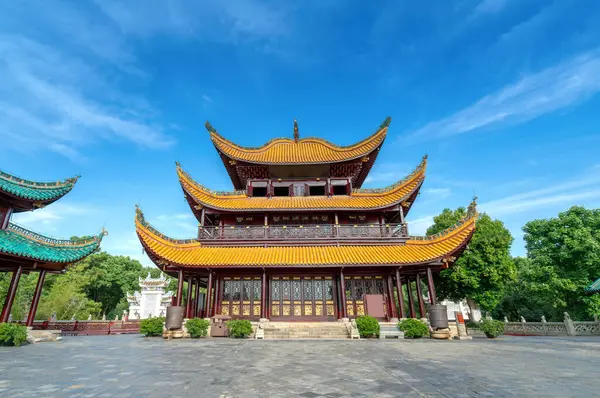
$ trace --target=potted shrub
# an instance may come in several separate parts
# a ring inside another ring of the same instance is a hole
[[[404,332],[404,338],[421,338],[429,333],[428,327],[426,323],[418,319],[409,318],[399,322],[397,327]]]
[[[153,318],[148,318],[140,321],[140,333],[147,337],[156,336],[161,336],[163,333],[163,327],[165,319],[164,317],[151,317]]]
[[[250,321],[246,320],[231,320],[227,322],[227,326],[229,330],[229,336],[236,338],[245,338],[252,334],[252,325]]]
[[[24,326],[12,323],[0,323],[0,345],[19,346],[27,340],[27,328]]]
[[[496,338],[504,333],[505,326],[503,322],[496,320],[487,319],[480,322],[479,329],[484,332],[485,335],[489,338]]]
[[[210,322],[207,320],[199,318],[194,318],[188,320],[185,325],[188,332],[191,338],[206,337],[208,329]]]
[[[377,337],[379,336],[380,328],[379,322],[374,318],[370,316],[367,315],[356,318],[356,324],[361,338]]]

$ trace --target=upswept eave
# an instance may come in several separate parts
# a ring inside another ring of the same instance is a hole
[[[141,210],[137,209],[135,221],[136,231],[141,243],[152,259],[158,265],[170,265],[184,267],[299,267],[322,266],[415,265],[436,262],[453,263],[458,255],[464,250],[475,230],[475,224],[478,216],[474,201],[469,207],[468,215],[454,226],[437,235],[429,237],[411,237],[405,244],[387,245],[319,246],[268,246],[235,247],[205,246],[195,240],[174,240],[160,233],[146,222]]]
[[[330,196],[278,197],[248,197],[246,190],[227,192],[218,192],[207,189],[196,181],[177,163],[177,174],[184,193],[191,198],[198,205],[221,211],[242,211],[246,212],[312,210],[326,211],[331,210],[375,210],[388,208],[415,196],[424,181],[427,163],[427,156],[424,156],[422,161],[413,172],[403,179],[385,188],[379,189],[354,189],[351,195]]]
[[[34,232],[13,223],[9,223],[8,227],[0,231],[0,254],[27,259],[34,261],[48,263],[62,263],[66,264],[78,261],[99,250],[102,239],[108,233],[103,229],[99,235],[70,240],[64,240],[48,237]]]
[[[372,135],[357,143],[346,146],[339,146],[321,138],[310,137],[298,139],[284,138],[276,138],[259,147],[243,147],[223,137],[214,129],[210,123],[206,121],[205,126],[210,133],[210,137],[218,152],[233,160],[255,164],[270,165],[292,165],[337,163],[360,158],[366,156],[381,146],[386,136],[391,119],[389,116]]]
[[[80,176],[70,178],[63,181],[51,182],[39,182],[27,180],[20,178],[2,171],[0,171],[0,194],[4,193],[10,197],[23,200],[28,202],[32,202],[31,207],[32,209],[45,206],[61,198],[71,191]],[[16,211],[21,211],[25,209],[16,209]]]

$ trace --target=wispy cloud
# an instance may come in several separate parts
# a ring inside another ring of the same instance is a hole
[[[20,225],[35,230],[41,225],[45,228],[50,228],[50,230],[56,230],[56,224],[66,220],[87,215],[95,211],[93,207],[84,205],[70,204],[66,204],[59,202],[48,207],[29,212],[17,213],[13,216],[13,220]]]
[[[209,96],[205,94],[203,94],[202,97],[203,100],[208,103],[213,103],[213,99]]]
[[[561,109],[567,108],[588,99],[600,90],[600,55],[598,51],[594,51],[576,57],[560,64],[537,73],[526,76],[517,82],[507,86],[499,91],[484,97],[472,105],[444,119],[430,123],[406,136],[407,141],[420,141],[458,135],[505,123],[521,123]]]
[[[433,216],[427,216],[412,220],[408,220],[409,232],[412,235],[425,235],[427,230],[433,223]]]
[[[410,171],[405,165],[396,163],[384,163],[378,164],[376,163],[375,169],[371,171],[365,180],[365,184],[390,184],[395,182],[406,176]]]
[[[473,12],[473,16],[479,16],[493,14],[500,12],[505,8],[507,4],[507,0],[482,0],[475,8]]]
[[[426,188],[421,191],[431,199],[443,199],[449,197],[452,193],[451,189],[449,188]]]
[[[191,212],[190,213],[164,214],[155,217],[151,222],[164,233],[171,234],[175,237],[180,238],[189,238],[195,236],[197,233],[197,221]]]

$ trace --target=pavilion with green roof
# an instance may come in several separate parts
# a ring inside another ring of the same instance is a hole
[[[600,278],[599,278],[586,287],[584,291],[585,291],[586,294],[600,294]]]
[[[0,316],[0,323],[8,321],[21,275],[24,273],[39,272],[39,277],[26,322],[27,326],[31,326],[34,320],[46,273],[62,273],[68,265],[83,259],[98,250],[102,239],[107,234],[104,230],[98,235],[79,239],[61,240],[48,237],[31,231],[11,222],[11,218],[14,213],[37,210],[51,204],[67,194],[75,185],[77,178],[73,178],[56,182],[37,182],[22,179],[10,174],[0,171],[0,272],[12,272],[12,277]]]

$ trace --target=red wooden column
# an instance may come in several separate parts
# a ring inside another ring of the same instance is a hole
[[[9,316],[11,312],[12,307],[20,278],[22,274],[23,267],[19,265],[13,273],[2,311],[0,317],[0,323],[4,323],[8,321]]]
[[[398,316],[396,309],[396,307],[394,301],[395,301],[394,294],[393,286],[392,275],[388,275],[387,283],[388,297],[388,306],[392,318],[397,318]]]
[[[267,302],[268,300],[266,292],[267,279],[266,275],[266,271],[267,270],[263,269],[261,285],[261,318],[266,318],[268,317],[267,312]]]
[[[26,322],[26,326],[32,326],[35,316],[40,298],[43,285],[45,279],[46,271],[47,270],[43,269],[39,272],[38,281],[34,293],[28,315]]]
[[[346,318],[348,317],[347,312],[347,308],[345,282],[344,274],[342,269],[340,269],[340,275],[339,273],[340,280],[340,284],[339,282],[341,295],[342,304],[341,309],[342,307],[342,318]]]
[[[431,268],[427,268],[427,272],[428,288],[429,292],[430,302],[432,305],[436,305],[437,303],[436,291],[435,290],[433,278]]]
[[[211,311],[212,316],[219,314],[220,299],[219,295],[220,287],[219,288],[220,283],[220,279],[217,273],[215,276],[213,294],[213,305]]]
[[[205,300],[204,311],[204,318],[211,317],[210,307],[211,307],[212,285],[212,273],[209,269],[209,274],[207,283]]]
[[[398,307],[399,317],[401,318],[405,318],[405,311],[403,293],[402,285],[400,276],[399,269],[396,269],[396,287],[398,294]]]
[[[422,290],[420,274],[418,272],[416,275],[416,285],[418,298],[419,310],[421,317],[422,318],[426,318],[425,308],[422,294]]]
[[[177,306],[181,306],[182,302],[183,284],[183,280],[184,278],[182,269],[178,269],[178,283],[176,300],[175,305]]]
[[[195,281],[194,290],[195,290],[194,299],[194,305],[193,316],[195,317],[199,317],[200,307],[200,300],[199,302],[200,296],[200,281],[198,277],[197,277]]]
[[[415,318],[414,299],[413,300],[412,287],[412,283],[410,277],[407,277],[407,289],[409,306],[410,314],[410,318]]]
[[[185,319],[186,318],[190,318],[192,313],[192,300],[193,284],[193,280],[191,274],[188,278],[186,305]]]

